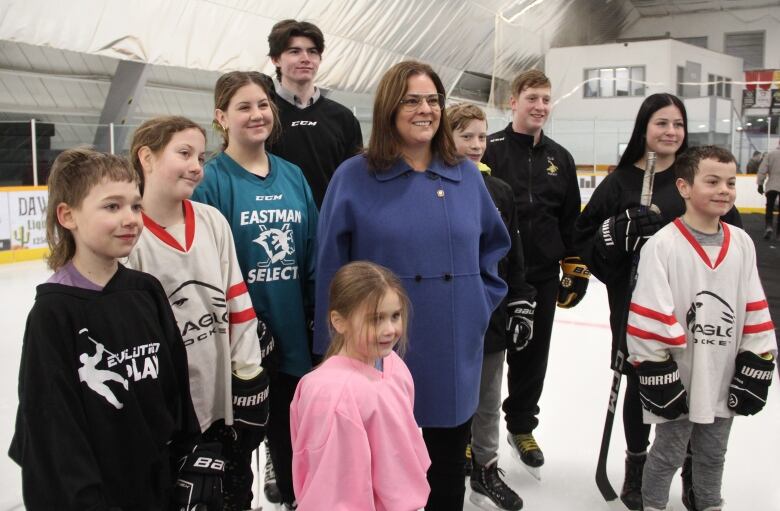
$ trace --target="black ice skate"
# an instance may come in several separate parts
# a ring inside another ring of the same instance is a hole
[[[503,471],[497,467],[498,456],[483,467],[474,461],[470,484],[472,491],[469,500],[482,510],[517,511],[523,508],[523,501],[501,478]]]
[[[270,503],[277,504],[281,503],[281,495],[276,482],[275,471],[272,463],[270,453],[266,442],[265,452],[266,450],[266,459],[264,471],[264,485],[263,489],[266,500]]]
[[[470,477],[473,467],[472,450],[470,442],[466,447],[465,456],[465,473],[466,477]]]
[[[522,434],[515,434],[509,433],[507,439],[512,449],[512,454],[522,462],[524,466],[534,478],[541,481],[541,473],[540,468],[544,463],[544,456],[535,439],[532,433]]]
[[[641,495],[643,470],[646,459],[646,453],[634,454],[626,451],[625,470],[625,477],[623,486],[620,495],[620,499],[626,506],[629,510],[636,511],[642,509],[642,499]]]

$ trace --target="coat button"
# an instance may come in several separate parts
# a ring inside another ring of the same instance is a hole
[[[418,274],[419,275],[415,275],[414,279],[416,282],[420,282],[422,280],[422,276]]]
[[[449,273],[445,273],[444,275],[444,279],[445,281],[449,281],[452,280],[452,275]]]

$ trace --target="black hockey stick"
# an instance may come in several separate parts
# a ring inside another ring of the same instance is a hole
[[[618,500],[618,496],[609,480],[607,472],[607,463],[613,425],[615,416],[622,375],[623,365],[625,361],[625,356],[619,344],[616,351],[612,383],[610,387],[610,394],[600,448],[595,478],[597,486],[604,499],[618,509],[626,509],[624,505]],[[654,152],[648,152],[648,156],[640,199],[640,207],[644,208],[651,207],[652,197],[656,157]],[[629,302],[636,282],[639,253],[635,252],[633,256],[629,280],[629,287],[628,292]],[[625,317],[623,318],[622,331],[626,331],[628,318],[628,306]]]

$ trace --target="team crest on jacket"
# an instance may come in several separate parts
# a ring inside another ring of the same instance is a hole
[[[284,264],[290,265],[296,263],[293,255],[295,251],[293,233],[289,223],[284,223],[281,229],[275,228],[269,228],[264,225],[260,225],[260,235],[253,241],[263,248],[267,256],[267,260],[264,265],[261,261],[258,266],[269,266],[280,261]]]
[[[553,176],[557,176],[559,170],[557,165],[555,165],[555,161],[554,157],[550,156],[547,156],[548,166],[546,170],[548,174],[549,175]]]
[[[228,314],[225,292],[210,284],[195,280],[190,280],[183,283],[167,297],[174,311],[184,344],[188,347],[202,341],[210,339],[216,334],[227,334],[229,325]],[[208,304],[208,308],[203,307],[204,302]]]
[[[686,323],[688,330],[692,335],[695,343],[718,346],[726,346],[733,338],[735,318],[733,307],[715,293],[708,291],[703,291],[696,294],[686,314]]]

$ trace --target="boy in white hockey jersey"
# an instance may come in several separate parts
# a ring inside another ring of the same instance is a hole
[[[666,509],[671,481],[676,471],[683,463],[689,438],[692,450],[695,504],[697,510],[712,511],[722,510],[721,484],[729,433],[734,415],[752,415],[763,409],[773,374],[776,345],[774,328],[757,271],[754,244],[743,230],[720,221],[720,217],[730,210],[735,200],[736,161],[729,151],[713,146],[691,148],[679,158],[676,167],[678,189],[686,203],[686,213],[660,230],[642,248],[636,287],[632,296],[627,331],[629,358],[639,377],[640,398],[645,409],[645,423],[656,423],[656,435],[644,469],[642,498],[645,511]]]

